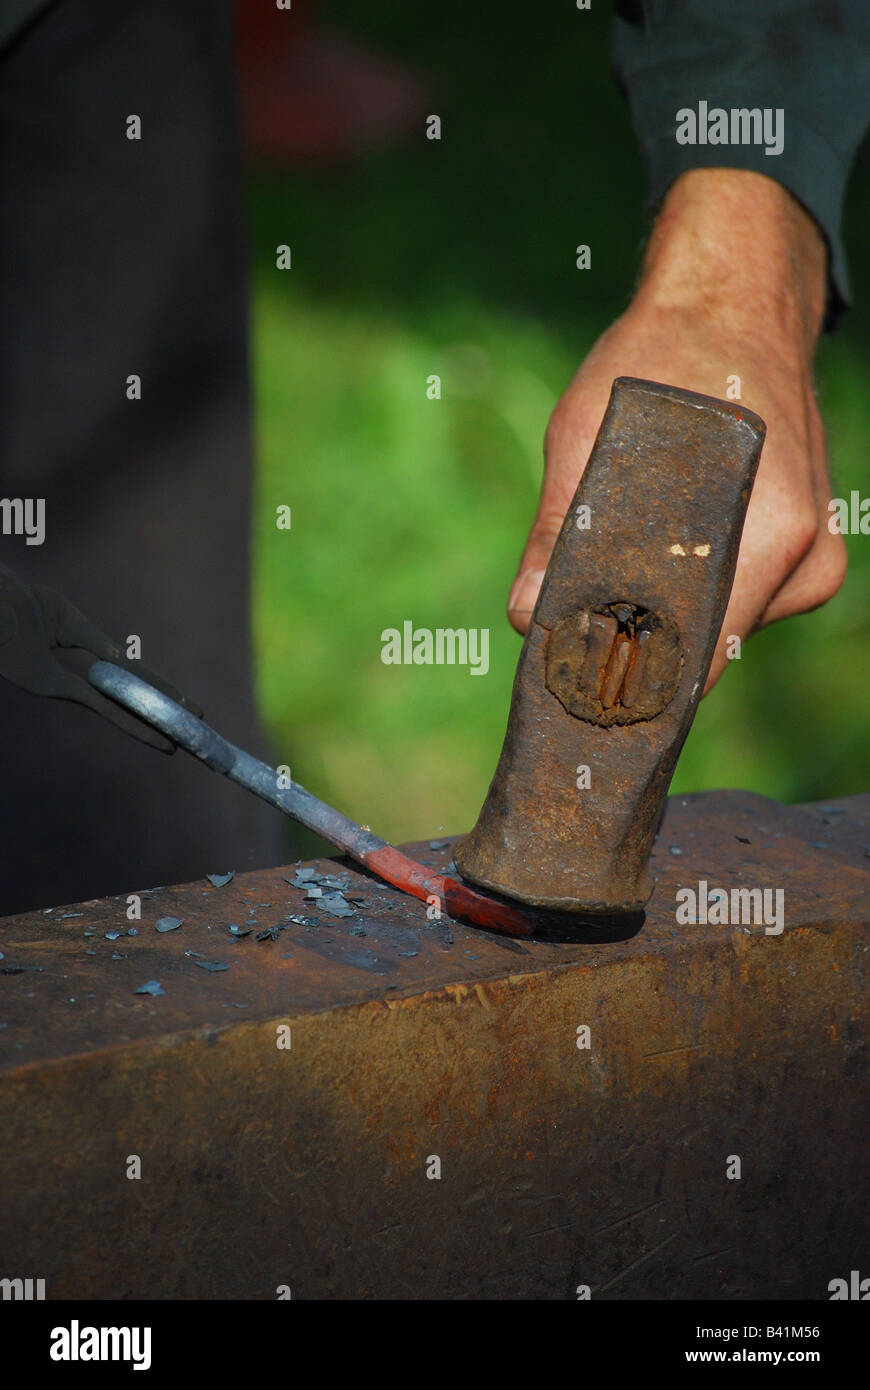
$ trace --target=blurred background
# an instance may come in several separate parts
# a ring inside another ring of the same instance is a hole
[[[467,830],[474,821],[499,754],[520,644],[505,618],[506,597],[536,504],[547,415],[581,359],[629,299],[647,229],[640,160],[625,104],[611,79],[608,54],[609,5],[579,12],[571,2],[530,8],[519,0],[441,1],[437,8],[331,0],[286,11],[287,44],[277,44],[274,9],[239,0],[238,24],[252,254],[252,322],[259,453],[255,537],[255,620],[259,698],[279,762],[290,763],[294,778],[393,841]],[[681,758],[672,790],[744,787],[791,803],[870,789],[868,725],[870,537],[851,536],[849,576],[827,608],[756,635],[701,708]],[[847,240],[856,306],[818,355],[818,384],[831,447],[835,496],[870,495],[868,374],[870,315],[868,149],[853,173],[847,212]],[[383,666],[380,633],[407,620],[424,627],[490,628],[492,665],[484,678],[459,667]],[[575,269],[575,246],[591,245],[592,270]],[[278,244],[292,247],[292,270],[275,269]],[[429,114],[442,117],[441,141],[424,136]],[[292,530],[276,529],[279,505],[292,507]],[[427,377],[441,376],[441,400],[427,399]]]

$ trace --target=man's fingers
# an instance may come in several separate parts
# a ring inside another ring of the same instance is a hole
[[[510,592],[507,611],[510,622],[517,632],[524,635],[527,630],[546,569],[533,567],[520,570]]]
[[[833,598],[843,583],[847,568],[847,553],[842,536],[835,530],[831,531],[829,503],[831,494],[830,479],[825,458],[824,437],[819,427],[812,472],[815,501],[812,523],[804,520],[805,547],[781,585],[772,595],[757,625],[761,627],[790,616],[816,608]]]
[[[511,624],[520,635],[526,633],[550,558],[564,520],[564,512],[549,512],[540,512],[534,523],[515,579],[509,595],[507,610]]]
[[[507,612],[512,626],[522,635],[526,632],[552,552],[585,467],[594,439],[586,426],[586,416],[573,406],[571,395],[566,395],[554,411],[548,426],[545,444],[546,469],[538,510],[508,599]]]
[[[773,597],[759,620],[758,626],[766,626],[787,617],[812,610],[829,601],[839,590],[845,578],[847,567],[847,557],[844,543],[839,535],[820,530],[810,551]]]
[[[739,590],[735,584],[717,640],[713,658],[703,692],[705,696],[717,681],[731,660],[739,659],[742,654],[742,642],[754,630],[760,615],[758,603],[750,591]]]
[[[522,635],[527,631],[551,554],[560,530],[562,518],[545,518],[540,517],[535,521],[508,599],[507,612],[512,626]]]

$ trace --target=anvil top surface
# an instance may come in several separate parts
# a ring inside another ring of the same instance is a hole
[[[0,1069],[4,1072],[137,1045],[176,1034],[211,1033],[240,1024],[482,985],[486,981],[568,968],[594,970],[660,953],[700,950],[742,932],[764,937],[765,926],[677,925],[675,892],[682,887],[783,889],[785,930],[852,928],[870,923],[870,795],[790,808],[750,793],[730,791],[671,798],[653,853],[656,886],[641,929],[576,928],[576,941],[516,941],[451,922],[426,921],[426,907],[341,860],[312,861],[322,869],[350,879],[347,892],[364,898],[351,917],[330,917],[290,884],[292,866],[240,875],[217,889],[208,880],[141,892],[141,921],[128,921],[125,896],[0,919]],[[452,857],[452,841],[439,850],[415,846],[416,857],[442,870]],[[156,920],[170,916],[184,919],[181,928],[158,934]],[[135,991],[149,980],[161,983],[163,995],[141,995]],[[277,939],[257,940],[256,933],[280,925]],[[231,922],[252,933],[237,940],[228,933]],[[290,915],[319,919],[312,926],[288,922]],[[229,966],[220,972],[203,969],[197,959]],[[769,935],[767,945],[774,952],[781,937]]]

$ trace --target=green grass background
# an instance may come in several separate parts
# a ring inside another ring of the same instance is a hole
[[[325,18],[423,74],[444,124],[441,142],[418,139],[325,172],[252,173],[249,190],[254,270],[254,352],[259,451],[255,538],[255,627],[260,701],[277,755],[311,789],[394,841],[468,829],[476,816],[500,749],[520,642],[504,618],[505,597],[536,505],[548,413],[582,357],[629,298],[647,228],[640,160],[625,105],[609,74],[606,5],[580,13],[569,3],[534,9],[519,3],[401,7],[372,0],[363,8],[333,2]],[[785,801],[832,797],[870,788],[867,655],[870,537],[848,537],[851,569],[843,590],[827,608],[762,632],[702,705],[679,763],[673,790],[742,786]],[[830,438],[836,495],[868,494],[870,278],[864,268],[870,212],[866,153],[853,176],[847,213],[847,239],[858,306],[819,354],[819,390]],[[472,678],[466,668],[382,666],[380,633],[407,620],[418,626],[491,628],[491,672]],[[573,248],[582,241],[592,246],[592,271],[576,271]],[[292,245],[293,270],[275,269],[275,246]],[[442,400],[427,400],[426,379],[435,372],[442,377]],[[274,526],[279,504],[292,507],[291,531]]]

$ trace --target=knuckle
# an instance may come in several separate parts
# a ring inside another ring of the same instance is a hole
[[[780,542],[783,546],[788,560],[790,569],[794,569],[807,556],[814,546],[820,534],[820,525],[817,511],[811,503],[807,503],[792,514],[787,527],[780,536]]]
[[[840,536],[831,536],[830,540],[833,544],[826,544],[819,564],[818,582],[821,601],[826,602],[835,596],[842,586],[846,576],[848,567],[848,558],[845,544]]]
[[[566,515],[565,510],[556,507],[548,506],[539,512],[533,524],[529,538],[530,547],[538,551],[551,551],[560,532]]]

